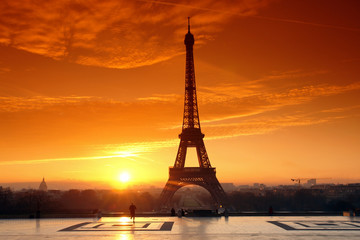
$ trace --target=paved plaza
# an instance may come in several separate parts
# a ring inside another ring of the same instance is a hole
[[[360,218],[337,217],[252,217],[231,216],[227,218],[223,217],[184,217],[180,218],[176,217],[142,217],[136,218],[135,224],[128,217],[116,218],[108,218],[94,219],[90,218],[58,219],[18,219],[12,220],[6,219],[0,219],[0,239],[14,240],[27,239],[43,239],[70,240],[77,239],[81,240],[88,239],[104,239],[121,240],[144,239],[177,239],[181,240],[202,239],[208,240],[213,239],[295,239],[360,239]]]

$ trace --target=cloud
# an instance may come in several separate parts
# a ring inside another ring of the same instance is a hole
[[[240,121],[242,122],[223,124],[225,123],[220,123],[206,124],[206,130],[208,134],[208,139],[217,139],[235,137],[239,136],[254,135],[266,134],[280,129],[288,127],[301,126],[305,126],[326,123],[337,119],[341,119],[346,116],[325,116],[320,117],[313,114],[308,114],[290,114],[282,116],[274,117],[260,117],[253,119]]]
[[[128,154],[120,154],[118,155],[98,156],[77,157],[59,158],[40,159],[28,160],[4,161],[0,162],[0,165],[15,165],[34,164],[39,164],[55,162],[62,161],[75,161],[94,160],[100,160],[114,158],[126,158],[131,161],[135,161],[131,158],[130,159]]]
[[[360,89],[360,81],[345,85],[336,85],[324,84],[299,86],[274,92],[260,85],[253,92],[249,91],[245,96],[238,94],[237,88],[239,88],[239,92],[243,91],[240,86],[222,86],[210,88],[206,88],[207,92],[199,94],[202,98],[203,105],[201,109],[206,109],[202,117],[206,119],[201,121],[202,125],[206,130],[211,139],[224,138],[245,135],[252,135],[265,134],[285,127],[313,125],[330,122],[339,119],[348,118],[358,114],[359,105],[355,105],[344,107],[324,108],[324,106],[314,112],[307,108],[306,112],[302,112],[301,108],[297,108],[293,111],[287,109],[286,114],[282,111],[285,107],[301,105],[310,103],[315,99],[339,95]],[[220,96],[216,97],[218,91]]]
[[[292,86],[292,84],[287,84],[280,83],[284,86],[275,88],[271,86],[272,82],[267,85],[259,82],[268,82],[267,77],[257,81],[251,81],[241,84],[230,84],[213,86],[200,89],[198,96],[202,111],[206,110],[204,114],[202,113],[202,123],[218,121],[251,116],[280,109],[287,106],[299,105],[310,102],[316,98],[332,96],[360,89],[360,82],[356,82],[346,85],[340,85],[320,84],[314,85]],[[278,76],[271,76],[270,78],[280,78],[279,74]],[[298,76],[299,78],[306,73],[300,73]]]
[[[329,113],[344,113],[360,106],[347,108],[323,110],[320,117],[315,113],[290,114],[273,117],[259,117],[252,119],[242,120],[241,122],[229,123],[205,123],[207,140],[212,140],[237,137],[240,136],[267,134],[286,127],[303,126],[326,123],[338,119],[345,118],[347,114],[337,115],[329,115]],[[125,161],[129,160],[141,164],[162,164],[144,155],[160,151],[164,149],[176,147],[179,143],[178,139],[173,138],[159,141],[149,141],[113,144],[104,144],[88,146],[95,152],[99,154],[94,156],[70,157],[36,159],[23,160],[1,161],[0,165],[15,165],[38,164],[45,164],[54,162],[73,161],[84,161],[88,160],[95,161],[107,159],[121,158]]]
[[[360,109],[360,105],[353,105],[355,106],[343,107],[339,107],[335,108],[325,109],[320,112],[324,113],[339,113],[347,111]]]
[[[302,104],[300,103],[308,102],[313,99],[317,97],[322,97],[340,94],[346,92],[354,90],[360,90],[360,82],[356,82],[351,84],[345,85],[330,85],[326,84],[314,85],[310,85],[298,88],[291,89],[287,91],[279,93],[274,93],[264,94],[260,97],[267,102],[271,103],[274,105],[278,105],[278,107],[289,105]]]
[[[283,80],[290,81],[288,80],[303,78],[316,76],[323,75],[329,73],[329,71],[325,70],[305,71],[298,69],[296,70],[292,70],[281,72],[274,72],[268,75],[258,79],[251,82],[253,84],[258,83],[262,83],[262,84],[266,83],[268,84],[275,81]]]
[[[50,106],[61,105],[72,105],[82,103],[84,102],[97,101],[101,99],[99,98],[87,96],[68,96],[52,97],[46,96],[24,97],[17,97],[11,96],[13,97],[0,97],[0,112],[15,112],[33,110],[38,110],[43,109]]]
[[[183,96],[176,94],[156,94],[128,102],[90,96],[65,96],[51,97],[47,96],[25,97],[0,97],[0,128],[1,132],[0,147],[3,154],[3,163],[6,159],[6,164],[25,164],[21,161],[31,155],[33,163],[44,163],[52,161],[80,161],[86,159],[94,159],[115,158],[123,156],[146,163],[150,163],[151,159],[146,158],[146,153],[159,152],[164,148],[175,147],[178,143],[177,135],[181,130],[181,125],[183,105]],[[268,81],[259,81],[252,85],[252,81],[245,81],[240,83],[222,84],[200,88],[198,94],[201,125],[207,140],[248,135],[266,134],[284,128],[296,126],[306,126],[325,123],[359,115],[359,108],[357,103],[350,103],[346,107],[343,102],[335,105],[307,106],[317,99],[348,93],[355,94],[360,88],[360,82],[340,85],[329,84],[305,85],[293,86],[289,84],[275,91],[268,85]],[[78,154],[73,157],[73,149],[80,149]],[[53,158],[55,151],[60,153]],[[306,74],[300,71],[299,75]],[[277,75],[286,75],[284,72]]]
[[[325,24],[313,22],[304,21],[292,19],[282,18],[274,17],[256,16],[251,16],[254,18],[262,19],[266,20],[282,22],[298,24],[306,25],[324,28],[335,29],[339,30],[356,32],[360,32],[360,28],[355,28],[343,26],[339,26],[335,25]]]
[[[178,101],[184,97],[178,94],[155,94],[149,97],[138,98],[137,100],[147,102],[151,102],[155,103],[162,102],[173,102]]]
[[[11,71],[11,69],[10,68],[0,67],[0,74],[5,73],[7,73]]]
[[[175,139],[166,139],[168,140],[156,141],[147,141],[130,143],[114,144],[102,145],[94,146],[94,149],[96,149],[108,154],[112,155],[116,155],[120,153],[132,153],[133,155],[140,156],[144,154],[145,153],[149,153],[156,152],[162,149],[176,146],[179,142],[179,140]]]
[[[142,142],[128,143],[116,144],[100,145],[92,146],[93,149],[99,152],[103,152],[103,155],[94,156],[72,157],[55,158],[35,159],[22,160],[4,161],[0,161],[0,165],[15,165],[38,164],[45,164],[54,162],[73,161],[85,161],[90,160],[94,161],[108,159],[120,158],[141,164],[145,164],[148,162],[157,163],[153,160],[142,156],[143,154],[158,151],[162,149],[176,146],[178,144],[178,140],[172,140],[156,141]]]
[[[267,5],[267,0],[244,0],[240,2],[229,0],[223,1],[209,0],[189,1],[185,0],[176,3],[163,1],[89,0],[68,1],[70,0],[48,1],[44,0],[36,1],[21,0],[17,1],[5,0],[0,4],[0,43],[16,48],[21,49],[56,59],[87,65],[103,66],[113,68],[130,68],[153,64],[183,53],[184,49],[182,43],[186,28],[186,16],[193,16],[193,23],[192,30],[196,33],[198,46],[213,38],[214,34],[220,30],[222,24],[231,17],[225,10],[231,4],[232,11],[244,16],[256,14],[257,10]]]
[[[90,96],[64,96],[52,97],[46,96],[24,97],[0,97],[0,111],[4,114],[13,112],[30,111],[41,111],[45,114],[56,113],[62,113],[69,117],[81,117],[87,114],[99,120],[103,119],[107,119],[132,125],[141,124],[141,120],[145,115],[149,124],[155,124],[160,129],[179,129],[180,119],[177,123],[176,117],[181,115],[180,111],[175,117],[174,113],[182,108],[183,100],[183,96],[178,94],[154,94],[148,97],[143,97],[130,102],[118,101],[109,98],[105,98]],[[275,91],[257,83],[253,86],[251,81],[243,84],[229,84],[203,87],[199,89],[198,94],[201,119],[201,124],[208,124],[225,121],[231,119],[240,119],[245,117],[249,117],[278,110],[288,106],[294,106],[308,103],[317,98],[332,96],[360,89],[360,83],[357,82],[346,85],[334,85],[324,84],[287,87]]]
[[[175,94],[159,94],[145,98],[132,102],[122,102],[88,96],[54,97],[39,96],[31,98],[0,98],[1,124],[2,139],[0,145],[4,156],[9,156],[0,161],[2,165],[43,164],[51,162],[68,161],[99,160],[119,158],[126,159],[144,164],[150,164],[153,160],[149,158],[147,154],[162,152],[166,148],[176,147],[180,141],[175,137],[181,130],[181,119],[182,97]],[[236,94],[236,87],[230,92],[231,86],[225,86],[222,93],[226,99],[217,99],[200,106],[201,124],[207,140],[230,138],[239,136],[267,134],[285,128],[299,126],[307,126],[326,123],[358,115],[359,105],[328,107],[321,106],[317,109],[309,109],[305,110],[299,107],[283,111],[283,107],[310,103],[315,98],[340,94],[360,89],[360,82],[346,85],[321,85],[300,87],[277,93],[251,94],[243,98]],[[73,156],[73,148],[79,150]],[[59,153],[56,157],[52,157],[55,151]],[[30,160],[25,160],[29,155],[33,156]]]

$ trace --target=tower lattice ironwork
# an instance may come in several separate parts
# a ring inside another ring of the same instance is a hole
[[[182,131],[179,136],[180,142],[174,166],[169,168],[169,178],[160,196],[160,205],[162,209],[167,208],[175,192],[180,188],[187,185],[197,185],[203,187],[210,193],[217,205],[227,205],[228,203],[226,195],[216,176],[216,169],[211,166],[206,150],[203,139],[205,135],[201,132],[198,108],[196,90],[194,64],[193,51],[194,41],[194,37],[190,30],[190,20],[188,17],[188,31],[185,37],[184,43],[186,47],[186,62],[185,85],[184,111],[183,120]],[[200,167],[185,167],[185,162],[187,150],[190,146],[196,148],[199,166]]]

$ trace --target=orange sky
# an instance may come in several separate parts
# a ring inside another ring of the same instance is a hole
[[[185,61],[184,35],[187,31],[187,16],[191,16],[191,30],[195,37],[194,55],[200,118],[205,143],[211,163],[216,168],[219,181],[243,184],[258,182],[269,184],[291,184],[290,178],[331,178],[331,182],[360,182],[360,80],[360,2],[347,0],[296,0],[292,1],[244,0],[154,1],[150,0],[126,1],[87,1],[2,0],[0,7],[0,182],[41,181],[43,175],[49,181],[73,180],[114,182],[120,172],[129,171],[134,182],[149,182],[164,185],[168,177],[168,167],[174,164],[182,125]],[[191,149],[185,166],[196,166],[195,153]]]

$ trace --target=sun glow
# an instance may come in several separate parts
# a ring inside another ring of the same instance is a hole
[[[129,173],[127,172],[123,172],[119,174],[118,179],[120,182],[125,183],[129,182],[131,177]]]

